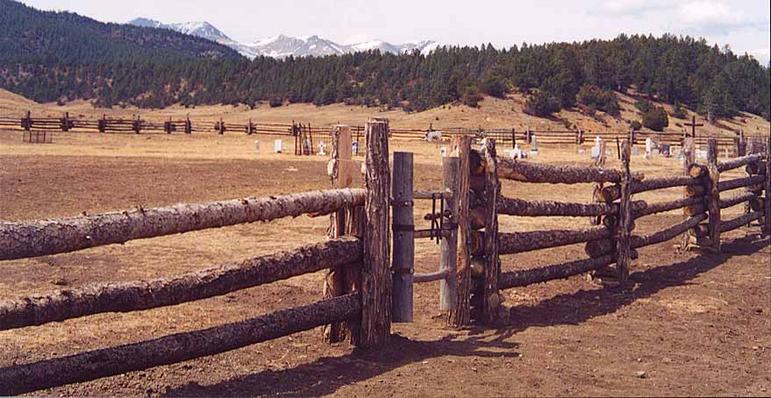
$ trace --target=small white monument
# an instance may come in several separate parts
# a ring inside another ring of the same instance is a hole
[[[321,141],[318,148],[319,148],[318,153],[319,156],[326,156],[325,149],[326,145],[325,145],[324,141]]]
[[[657,147],[655,142],[649,137],[647,137],[645,141],[645,156],[644,154],[645,159],[650,159],[653,155],[657,155],[658,153]],[[653,152],[656,151],[656,153]]]
[[[448,147],[446,146],[441,146],[440,149],[440,156],[443,157],[447,157],[448,153]]]
[[[277,153],[282,153],[283,151],[283,141],[280,139],[276,139],[274,142],[274,152]]]
[[[531,134],[531,147],[529,153],[530,153],[530,157],[535,157],[538,155],[539,151],[537,138],[535,134]]]
[[[352,152],[354,155],[358,155],[359,151],[359,142],[357,141],[353,141],[352,144]]]
[[[600,158],[602,154],[601,153],[603,146],[603,141],[601,137],[597,136],[595,139],[595,144],[591,149],[591,158],[595,160],[599,159]]]
[[[255,140],[255,147],[256,153],[259,153],[260,151],[260,142],[259,140]]]

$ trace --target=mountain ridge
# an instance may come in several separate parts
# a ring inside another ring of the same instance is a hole
[[[429,40],[399,44],[395,44],[379,39],[350,44],[340,44],[328,39],[315,35],[304,38],[288,36],[283,34],[258,40],[252,43],[244,43],[236,41],[207,21],[196,21],[176,23],[167,23],[143,17],[139,17],[127,22],[128,25],[171,30],[181,33],[204,38],[229,47],[252,59],[258,56],[264,56],[281,59],[291,56],[296,57],[338,55],[350,53],[378,50],[384,53],[399,54],[410,53],[416,50],[423,54],[428,54],[439,46],[437,42]]]

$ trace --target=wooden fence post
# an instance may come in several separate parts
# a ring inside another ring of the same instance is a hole
[[[21,119],[20,123],[21,127],[22,128],[27,131],[31,130],[32,123],[31,118],[31,111],[27,110],[25,115]]]
[[[766,166],[765,182],[764,205],[764,231],[767,236],[771,236],[771,135],[767,138],[765,166]]]
[[[630,168],[631,148],[632,144],[630,140],[624,140],[621,144],[621,156],[623,171],[620,185],[621,193],[619,208],[616,243],[617,251],[616,266],[617,264],[618,279],[619,285],[624,286],[627,282],[631,260],[631,248],[630,244],[632,224],[631,203],[631,173]]]
[[[338,188],[345,188],[351,186],[353,170],[351,163],[350,143],[351,139],[350,130],[347,126],[337,126],[332,134],[332,146],[328,171],[333,187]],[[323,291],[324,299],[343,295],[351,292],[347,289],[346,272],[343,268],[336,267],[327,271],[324,282]],[[340,209],[330,215],[330,224],[328,235],[331,239],[338,238],[345,234],[346,224],[346,209]],[[327,325],[323,331],[323,338],[325,342],[332,343],[343,341],[345,337],[344,322]]]
[[[689,175],[690,169],[695,162],[695,152],[694,137],[684,137],[682,147],[683,158],[684,175]],[[685,251],[690,247],[691,237],[692,232],[689,230],[684,233],[681,241],[680,250]],[[691,216],[687,207],[683,209],[683,221],[691,217]],[[684,186],[683,193],[684,198],[689,197],[688,189]]]
[[[717,141],[714,137],[710,137],[707,142],[708,146],[707,159],[708,179],[709,179],[707,195],[707,206],[709,215],[708,222],[708,228],[711,246],[716,252],[720,252],[720,226],[721,220],[719,198],[719,171],[717,167]]]
[[[481,317],[484,322],[489,324],[498,321],[498,308],[502,301],[498,288],[498,279],[500,272],[500,262],[498,252],[498,231],[497,204],[500,191],[500,184],[497,174],[497,163],[495,139],[486,139],[484,151],[485,161],[485,180],[484,201],[485,205],[484,260],[484,273],[482,309]]]
[[[470,322],[470,304],[471,282],[469,239],[470,227],[469,219],[470,191],[470,162],[471,136],[456,136],[456,145],[459,159],[458,172],[458,188],[455,193],[458,209],[457,215],[458,233],[457,270],[455,277],[457,282],[457,293],[455,299],[455,304],[450,311],[448,318],[449,325],[456,327],[467,326]]]
[[[413,316],[413,284],[414,262],[414,225],[413,202],[413,154],[409,152],[394,152],[393,157],[392,197],[393,227],[393,263],[392,267],[393,289],[392,322],[412,322]]]
[[[457,280],[456,276],[457,270],[458,232],[458,211],[459,157],[445,157],[443,160],[443,187],[444,191],[452,195],[444,199],[445,203],[444,208],[449,211],[450,217],[445,218],[443,224],[448,226],[443,233],[440,243],[440,249],[441,255],[440,260],[439,271],[448,271],[448,276],[440,281],[440,310],[445,311],[449,311],[455,308],[457,293]]]
[[[390,179],[388,141],[388,121],[373,118],[366,125],[366,140],[367,144],[365,160],[366,173],[365,178],[366,196],[365,203],[366,223],[364,231],[364,251],[361,278],[362,311],[358,345],[362,347],[376,347],[386,344],[390,338],[391,315],[391,297],[390,250],[389,211]]]
[[[189,117],[190,116],[187,116],[185,122],[185,133],[187,134],[191,134],[192,132],[192,123]]]

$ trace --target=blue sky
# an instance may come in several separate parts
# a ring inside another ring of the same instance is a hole
[[[589,0],[585,1],[521,0],[510,1],[466,0],[419,1],[415,0],[362,1],[350,0],[216,0],[23,0],[27,4],[41,9],[73,11],[102,21],[123,22],[141,16],[160,20],[164,22],[209,21],[237,41],[250,42],[282,33],[293,36],[306,36],[314,34],[343,43],[380,39],[396,43],[417,40],[430,39],[446,44],[461,44],[476,45],[489,42],[498,47],[527,42],[572,41],[596,38],[612,38],[621,33],[651,33],[655,35],[666,33],[704,37],[711,43],[729,47],[736,53],[749,53],[766,65],[769,59],[770,0]]]

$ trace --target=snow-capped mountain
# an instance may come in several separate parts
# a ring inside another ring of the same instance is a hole
[[[166,29],[176,31],[184,34],[191,35],[207,39],[234,49],[243,55],[252,58],[256,57],[257,55],[251,46],[245,45],[233,40],[218,29],[209,23],[204,21],[177,23],[166,24],[155,20],[144,18],[137,18],[127,23],[131,25],[144,27]]]
[[[418,51],[423,54],[428,54],[440,45],[436,42],[428,40],[415,43],[393,44],[380,40],[376,40],[346,45],[342,45],[315,35],[304,38],[299,38],[280,35],[255,42],[251,44],[237,42],[226,35],[208,22],[191,22],[166,24],[155,20],[144,18],[136,18],[128,23],[132,25],[153,28],[169,29],[185,34],[201,37],[230,47],[247,57],[266,56],[275,58],[336,55],[374,50],[396,54],[407,53]]]

